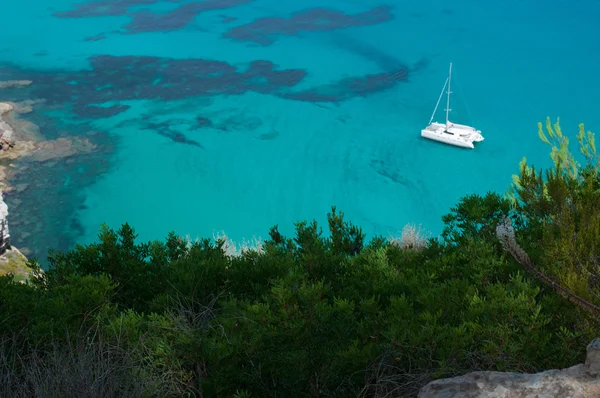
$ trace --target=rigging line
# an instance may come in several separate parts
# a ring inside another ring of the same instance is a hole
[[[472,117],[469,108],[466,98],[466,97],[463,93],[461,86],[459,82],[460,80],[455,77],[454,78],[455,86],[458,87],[458,91],[460,92],[460,96],[465,105],[467,116],[469,123],[474,124],[476,124],[474,119]]]
[[[443,87],[440,95],[437,102],[430,120],[428,124],[428,126],[432,122],[442,97],[444,93],[444,91],[448,83],[448,78],[447,78]]]

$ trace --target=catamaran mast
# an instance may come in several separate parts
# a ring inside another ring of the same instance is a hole
[[[449,119],[450,103],[450,93],[451,93],[450,89],[451,81],[452,67],[452,63],[450,63],[448,81],[447,101],[446,110],[446,128],[448,128],[449,123]]]

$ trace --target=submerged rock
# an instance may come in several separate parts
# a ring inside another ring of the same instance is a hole
[[[550,370],[533,374],[528,374],[486,371],[469,373],[459,377],[436,380],[423,387],[419,394],[419,398],[539,398],[564,397],[577,398],[600,397],[600,339],[594,339],[587,347],[587,357],[585,363],[561,370]]]
[[[91,142],[87,137],[74,137],[72,138],[60,138],[53,140],[45,141],[37,144],[34,152],[30,154],[32,160],[42,162],[53,159],[68,157],[78,154],[91,152],[96,149],[96,145]]]
[[[15,177],[19,172],[28,169],[24,162],[51,164],[58,159],[69,158],[78,155],[91,153],[97,150],[97,146],[94,142],[93,131],[84,136],[60,137],[50,141],[42,135],[37,125],[20,118],[18,114],[31,112],[34,105],[44,100],[26,100],[17,103],[7,102],[0,102],[0,275],[13,274],[20,281],[26,281],[31,274],[31,270],[27,265],[27,258],[17,249],[11,245],[11,237],[8,231],[8,207],[4,201],[2,194],[12,191],[18,193],[29,189],[29,181],[11,186],[7,184],[8,180]],[[31,204],[21,205],[21,201],[16,200],[13,207],[19,209],[19,217],[11,225],[20,225],[15,234],[17,241],[25,239],[43,232],[43,226],[36,211],[32,211]],[[18,82],[2,82],[4,87],[11,86],[28,85],[27,80]],[[15,164],[10,161],[20,158],[20,162]],[[34,185],[33,189],[41,189]]]
[[[14,112],[21,114],[31,113],[33,110],[33,106],[39,103],[43,103],[44,101],[40,99],[36,100],[26,100],[18,102],[12,103]]]
[[[29,80],[9,80],[7,81],[0,81],[0,88],[9,88],[23,86],[27,86],[29,85],[33,82]]]
[[[12,117],[12,113],[26,113],[30,111],[29,107],[40,101],[23,101],[22,103],[16,104],[0,102],[0,160],[6,159],[29,158],[33,161],[43,162],[51,159],[67,157],[82,153],[89,153],[96,149],[96,145],[91,142],[88,137],[73,137],[67,138],[63,137],[52,140],[46,140],[40,133],[38,128],[33,124],[17,117]],[[5,167],[0,167],[0,175],[5,177],[0,179],[0,183],[6,179],[6,171]]]

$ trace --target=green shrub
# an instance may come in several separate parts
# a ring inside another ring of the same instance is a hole
[[[58,359],[50,354],[64,349],[66,359],[78,344],[102,356],[103,347],[118,348],[119,360],[115,362],[114,383],[125,383],[141,394],[228,396],[412,396],[427,381],[479,369],[530,372],[573,365],[583,360],[586,344],[598,332],[597,317],[555,286],[562,286],[585,300],[599,304],[596,254],[600,239],[600,185],[592,135],[579,134],[589,163],[585,168],[575,164],[555,126],[552,135],[560,141],[552,152],[556,168],[536,173],[524,163],[507,199],[495,193],[466,196],[442,218],[446,226],[440,239],[419,240],[417,246],[376,237],[367,242],[362,231],[334,208],[328,215],[327,237],[316,222],[297,222],[294,237],[281,236],[276,225],[269,231],[270,238],[253,249],[230,250],[227,239],[188,241],[170,233],[164,242],[139,243],[133,229],[127,223],[117,231],[103,226],[98,242],[63,253],[51,252],[49,269],[23,285],[10,277],[0,277],[0,334],[17,342],[3,351],[4,358],[26,357],[41,349],[34,366],[54,370]],[[497,229],[510,219],[514,228],[513,243],[532,260],[528,263],[506,251],[506,242],[498,239]],[[0,367],[0,381],[17,374],[17,380],[27,380],[26,367],[8,359]],[[70,379],[51,386],[64,395]],[[538,275],[542,273],[557,282],[554,286]]]

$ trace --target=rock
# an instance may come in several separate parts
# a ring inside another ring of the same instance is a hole
[[[0,102],[0,115],[3,115],[7,113],[13,109],[13,107],[11,104],[3,102]]]
[[[17,185],[13,188],[15,188],[17,192],[22,192],[26,190],[28,188],[29,184],[27,183],[22,183]]]
[[[25,247],[23,247],[18,250],[25,256],[28,256],[32,254],[32,252],[29,248]]]
[[[61,137],[54,140],[43,141],[37,144],[37,148],[30,156],[32,160],[39,162],[45,162],[52,159],[65,158],[84,153],[91,153],[96,149],[96,145],[94,144],[87,138],[74,137],[71,139]]]
[[[600,339],[596,338],[587,346],[587,354],[585,364],[587,374],[593,377],[597,377],[600,376]]]
[[[0,159],[6,159],[13,160],[21,157],[30,155],[35,149],[35,145],[33,141],[18,141],[8,150],[4,150],[0,151]]]
[[[24,100],[24,101],[13,103],[14,111],[17,113],[22,114],[29,113],[33,111],[33,106],[39,103],[41,103],[46,102],[43,100]]]
[[[19,184],[13,188],[5,182],[9,177],[19,171],[26,170],[28,166],[21,166],[17,167],[11,162],[7,168],[6,164],[15,159],[20,158],[24,161],[35,162],[47,162],[51,165],[53,159],[66,158],[76,155],[90,153],[96,150],[96,146],[89,137],[62,137],[52,140],[46,140],[35,124],[19,118],[17,114],[32,112],[34,104],[44,101],[32,100],[27,100],[17,103],[0,102],[0,160],[2,164],[0,168],[0,276],[9,273],[18,274],[24,279],[28,273],[27,258],[15,248],[11,248],[7,217],[8,217],[8,208],[2,197],[2,193],[14,190],[21,193],[29,187],[28,183]],[[22,214],[23,220],[20,224],[16,221],[13,225],[18,225],[26,230],[20,232],[20,237],[25,240],[44,227],[34,215]],[[29,85],[32,81],[0,81],[0,88]],[[18,206],[22,203],[17,200],[14,207]],[[27,209],[19,210],[25,213]]]
[[[459,377],[436,380],[423,387],[420,391],[419,398],[532,398],[570,397],[575,398],[600,397],[600,339],[595,339],[587,346],[587,357],[585,363],[561,370],[550,370],[534,374],[527,374],[483,371],[469,373]]]
[[[11,126],[5,121],[1,118],[13,109],[12,104],[4,103],[0,102],[0,147],[5,149],[12,144],[14,147],[13,136],[13,130]]]
[[[9,88],[14,87],[25,86],[29,85],[33,82],[29,80],[9,80],[7,81],[0,81],[0,88]]]
[[[8,214],[8,207],[4,201],[0,191],[0,255],[5,253],[10,246],[10,236],[8,228],[8,222],[7,218]]]

